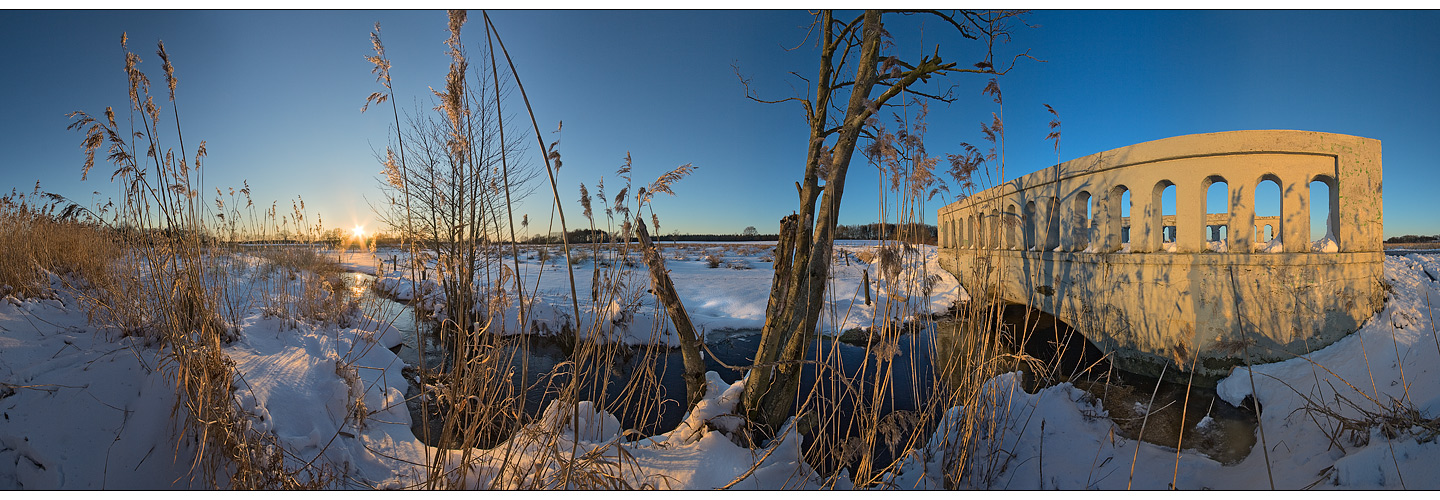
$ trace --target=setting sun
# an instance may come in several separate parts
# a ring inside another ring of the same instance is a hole
[[[365,233],[363,226],[358,225],[353,228],[353,233],[356,238],[364,238]]]

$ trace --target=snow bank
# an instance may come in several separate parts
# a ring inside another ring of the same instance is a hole
[[[1327,438],[1335,423],[1304,408],[1319,402],[1351,419],[1404,407],[1429,420],[1440,414],[1440,345],[1432,305],[1440,294],[1440,255],[1387,256],[1384,275],[1393,288],[1386,307],[1356,333],[1305,357],[1252,368],[1240,368],[1220,383],[1220,395],[1234,403],[1252,394],[1260,403],[1265,442],[1238,464],[1225,467],[1197,453],[1125,439],[1116,434],[1103,402],[1066,383],[1026,394],[1016,372],[987,382],[988,403],[975,408],[953,408],[923,445],[907,453],[879,487],[905,489],[956,487],[1027,489],[1268,489],[1299,489],[1440,489],[1433,465],[1440,460],[1440,446],[1424,427],[1372,427]],[[175,402],[172,373],[159,365],[154,347],[89,325],[66,291],[55,300],[0,301],[0,488],[92,489],[121,488],[155,489],[192,486],[193,440],[180,436],[169,413]],[[271,432],[288,451],[287,465],[311,463],[336,472],[335,488],[400,488],[423,482],[426,462],[462,466],[460,451],[428,448],[410,432],[400,360],[381,345],[379,321],[361,320],[351,328],[298,324],[267,317],[256,309],[240,321],[240,340],[225,348],[238,374],[234,396],[258,429]],[[470,450],[468,487],[563,487],[564,471],[552,450],[583,458],[570,473],[591,482],[571,482],[574,488],[617,477],[627,487],[767,489],[851,487],[844,477],[829,484],[800,460],[801,437],[789,423],[778,438],[759,450],[738,446],[726,435],[740,423],[733,414],[744,381],[729,385],[710,372],[705,398],[674,430],[631,442],[613,416],[592,404],[553,404],[511,439],[493,450]],[[745,298],[768,288],[767,265],[757,255],[737,255],[755,263],[756,270],[710,269],[695,260],[675,260],[673,275],[687,300],[714,316],[743,311]],[[852,264],[837,263],[834,296],[843,297],[847,283],[858,288],[862,268],[872,275],[872,299],[894,294],[896,300],[917,300],[891,287],[925,274],[933,249],[922,249],[916,260],[922,268],[889,281],[872,264],[856,263],[858,245],[847,247]],[[973,442],[969,475],[947,485],[944,471],[953,469],[959,422],[980,414],[995,424]],[[957,300],[964,292],[941,282],[930,296]],[[522,265],[523,270],[564,276],[546,264]],[[860,316],[858,305],[837,297],[831,304]],[[726,317],[719,324],[744,324],[744,318]],[[498,481],[502,470],[527,472]],[[706,283],[723,277],[733,280],[719,287]],[[540,278],[540,289],[559,283]],[[551,302],[542,294],[535,305]]]
[[[1433,464],[1440,460],[1440,445],[1422,429],[1404,429],[1389,439],[1375,427],[1357,434],[1342,433],[1334,445],[1316,426],[1306,405],[1324,405],[1348,418],[1359,418],[1363,411],[1394,414],[1394,406],[1413,408],[1429,419],[1440,416],[1440,350],[1432,305],[1440,305],[1440,286],[1425,270],[1440,268],[1440,255],[1411,254],[1386,257],[1385,275],[1392,288],[1385,308],[1363,325],[1360,330],[1323,349],[1287,361],[1253,367],[1255,393],[1264,409],[1262,419],[1268,443],[1286,442],[1282,459],[1273,451],[1270,458],[1290,471],[1283,483],[1277,471],[1277,487],[1299,487],[1324,477],[1320,486],[1351,489],[1398,488],[1433,489],[1440,487],[1440,478],[1433,474]],[[1240,366],[1216,388],[1222,397],[1233,404],[1251,395],[1251,370]],[[1335,423],[1316,413],[1319,422]]]
[[[120,337],[112,331],[91,327],[71,294],[61,289],[58,300],[0,301],[0,489],[167,489],[191,487],[190,464],[196,453],[191,439],[177,439],[178,424],[171,422],[170,411],[177,404],[172,368],[160,367],[155,350],[136,337]]]
[[[1275,238],[1267,242],[1255,242],[1253,245],[1254,253],[1280,253],[1284,251],[1283,242],[1280,238]]]

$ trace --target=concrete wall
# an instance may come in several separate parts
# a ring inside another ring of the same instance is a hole
[[[989,288],[1011,301],[1031,304],[1073,325],[1103,350],[1113,351],[1122,369],[1155,375],[1165,363],[1207,377],[1223,376],[1247,354],[1253,362],[1274,361],[1318,349],[1353,331],[1383,305],[1382,268],[1381,148],[1378,140],[1320,132],[1269,130],[1198,134],[1147,142],[1075,159],[1010,181],[939,209],[942,264],[975,294]],[[1310,234],[1310,182],[1321,181],[1329,187],[1329,227],[1337,252],[1312,252],[1312,242],[1327,236]],[[1255,189],[1268,180],[1280,190],[1280,216],[1255,218]],[[1219,181],[1228,185],[1228,211],[1205,207],[1207,189]],[[1162,214],[1161,193],[1174,185],[1175,214]],[[1270,224],[1281,246],[1263,254],[1263,233]],[[1221,226],[1227,228],[1224,247],[1210,241]],[[1130,192],[1129,217],[1122,217],[1121,198]]]

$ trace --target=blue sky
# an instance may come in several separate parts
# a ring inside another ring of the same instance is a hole
[[[401,107],[430,107],[428,86],[441,87],[447,67],[445,13],[437,11],[0,11],[0,44],[8,55],[0,115],[0,187],[27,191],[36,183],[84,203],[115,193],[105,164],[80,183],[80,133],[66,131],[65,113],[80,109],[97,115],[108,105],[123,109],[127,102],[120,34],[126,32],[154,82],[162,81],[153,42],[163,38],[177,68],[179,108],[188,146],[208,141],[207,185],[236,186],[248,179],[258,203],[278,200],[283,208],[298,195],[332,227],[375,223],[366,200],[379,201],[373,150],[385,147],[389,112],[358,112],[367,94],[378,89],[367,62],[371,25],[381,21]],[[1245,129],[1302,129],[1380,138],[1384,147],[1386,236],[1440,233],[1433,192],[1440,183],[1433,152],[1424,149],[1440,136],[1440,13],[1428,11],[1037,11],[997,54],[1028,53],[1047,62],[1023,61],[999,81],[1005,96],[1007,174],[1022,175],[1056,163],[1042,102],[1056,107],[1063,122],[1060,160],[1175,135]],[[656,198],[664,232],[736,233],[748,225],[769,233],[799,205],[793,185],[801,177],[807,130],[798,104],[765,105],[747,100],[731,65],[735,64],[765,98],[784,98],[807,92],[809,86],[787,72],[813,78],[817,66],[813,43],[804,44],[810,16],[802,11],[493,11],[548,141],[561,139],[560,191],[571,226],[578,225],[578,184],[612,179],[628,150],[640,183],[687,162],[700,168],[674,188],[680,196]],[[980,143],[980,124],[1000,109],[980,93],[987,78],[961,75],[931,80],[924,90],[940,92],[953,85],[959,101],[931,105],[927,146],[931,155],[958,152],[960,142]],[[931,19],[895,17],[886,20],[902,56],[941,48],[942,57],[967,65],[980,59],[980,45],[960,40]],[[840,222],[863,223],[877,219],[877,172],[855,156]],[[534,195],[514,208],[531,217],[532,233],[549,218],[549,186],[539,186]],[[476,11],[465,30],[473,58],[484,32]],[[947,200],[927,201],[927,220]],[[548,133],[563,119],[563,137]]]

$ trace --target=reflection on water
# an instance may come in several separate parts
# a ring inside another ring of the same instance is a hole
[[[942,377],[953,387],[962,388],[974,382],[966,377],[982,359],[1002,364],[1002,371],[1025,369],[1024,388],[1032,393],[1048,385],[1069,382],[1098,399],[1122,436],[1172,448],[1179,443],[1182,448],[1195,450],[1223,464],[1232,465],[1244,460],[1255,443],[1257,418],[1252,408],[1238,408],[1219,398],[1214,388],[1178,384],[1113,369],[1105,359],[1104,355],[1072,328],[1051,315],[1020,305],[1010,305],[1002,313],[1002,332],[997,343],[988,343],[959,324],[942,322],[938,326],[937,351],[950,365]],[[1025,364],[1007,355],[1022,353],[1038,359],[1038,364]],[[986,351],[984,356],[966,355]]]

